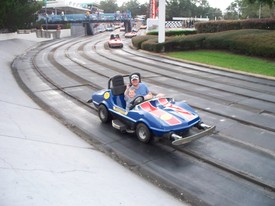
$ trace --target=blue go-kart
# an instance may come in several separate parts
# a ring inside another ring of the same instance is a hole
[[[213,133],[215,129],[215,126],[209,126],[201,122],[201,119],[194,109],[184,102],[177,102],[172,98],[168,98],[162,97],[145,100],[143,96],[136,97],[132,102],[130,109],[126,109],[126,103],[124,99],[124,93],[126,88],[125,81],[126,80],[130,82],[131,75],[137,74],[140,78],[140,73],[136,73],[129,75],[117,75],[109,79],[108,84],[108,88],[99,91],[92,94],[92,99],[88,101],[93,103],[98,110],[98,114],[101,121],[104,123],[112,122],[112,126],[122,132],[132,133],[136,133],[137,138],[142,142],[147,143],[151,141],[154,136],[162,138],[167,138],[171,141],[173,145],[178,145],[185,144],[202,137]]]

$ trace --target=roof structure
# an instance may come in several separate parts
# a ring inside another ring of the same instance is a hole
[[[75,0],[47,0],[45,5],[42,8],[42,10],[61,10],[68,14],[73,14],[84,13],[87,11],[91,11],[93,7],[94,8],[98,8],[98,4],[93,2],[94,1],[89,1],[87,0],[86,2],[84,1],[80,2]]]

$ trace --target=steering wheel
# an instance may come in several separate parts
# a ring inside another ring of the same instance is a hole
[[[131,105],[129,109],[131,110],[132,109],[137,105],[144,101],[144,96],[138,96],[134,98],[135,99],[130,102]]]

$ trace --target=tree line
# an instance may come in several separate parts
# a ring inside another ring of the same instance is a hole
[[[12,32],[17,30],[18,29],[25,28],[23,29],[31,28],[33,23],[35,22],[35,13],[42,8],[43,4],[43,2],[39,2],[34,0],[1,0],[0,3],[0,32]]]
[[[275,0],[235,0],[227,7],[226,12],[224,18],[227,19],[238,19],[257,18],[274,18],[275,16]]]
[[[173,17],[198,17],[209,18],[210,20],[223,19],[233,19],[256,18],[264,18],[275,17],[275,0],[234,0],[227,8],[225,14],[218,8],[212,8],[207,0],[166,0],[166,20],[172,20]],[[36,20],[36,14],[42,7],[45,1],[31,0],[0,0],[0,32],[12,32],[18,29],[22,29],[32,28]],[[120,6],[118,6],[118,0],[101,0],[98,7],[106,13],[113,13],[117,11],[123,12],[130,11],[133,17],[137,15],[146,15],[148,18],[150,14],[149,7],[149,2],[142,4],[135,0],[130,0],[126,1]]]

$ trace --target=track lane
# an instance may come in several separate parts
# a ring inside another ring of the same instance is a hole
[[[191,173],[186,172],[185,170],[187,165],[183,164],[188,162],[187,166],[188,165],[193,165],[194,169],[196,164],[198,164],[199,167],[193,171],[203,171],[200,169],[203,164],[201,163],[205,161],[206,158],[211,159],[211,162],[218,162],[218,164],[222,165],[222,163],[218,161],[221,156],[219,156],[220,152],[219,150],[215,151],[214,149],[210,149],[210,148],[214,148],[216,149],[220,147],[216,146],[216,148],[214,143],[218,144],[217,143],[217,138],[221,138],[222,136],[218,134],[218,137],[212,138],[213,137],[208,137],[200,140],[183,148],[182,151],[178,149],[172,150],[171,151],[171,146],[168,150],[169,157],[173,156],[176,152],[177,154],[176,158],[177,159],[172,162],[184,161],[179,164],[182,165],[178,168],[175,168],[179,170],[170,171],[170,168],[166,168],[166,171],[163,171],[164,174],[161,175],[165,176],[167,175],[171,178],[171,174],[174,172],[183,172],[185,178],[189,175],[193,174]],[[266,195],[272,197],[274,194],[260,188],[264,188],[262,186],[258,187],[253,186],[254,185],[253,181],[247,180],[241,180],[244,178],[240,177],[236,177],[238,176],[232,172],[233,175],[235,180],[233,181],[236,187],[238,181],[236,179],[240,178],[240,182],[238,184],[250,185],[251,184],[254,191],[252,194],[261,199]],[[126,140],[124,136],[120,137],[120,134],[115,132],[114,137],[115,135],[115,139],[112,141],[108,141],[104,144],[108,144],[108,147],[113,149],[116,148],[121,148],[121,145],[128,144],[132,145],[131,149],[135,151],[137,149],[134,149],[134,145],[139,145],[135,140],[131,139],[129,140],[126,136]],[[242,154],[241,153],[245,151],[249,151],[253,145],[248,145],[250,144],[245,145],[245,150],[243,147],[240,143],[236,142],[233,144],[231,140],[225,139],[225,142],[230,142],[227,144],[221,144],[218,146],[224,145],[226,145],[220,148],[221,152],[223,147],[226,149],[228,145],[228,144],[233,147],[232,148],[236,150],[234,154],[238,153]],[[213,165],[210,167],[214,170],[210,171],[204,173],[210,176],[220,179],[219,178],[223,179],[224,182],[226,182],[225,179],[226,179],[228,174],[230,174],[230,170],[228,171],[224,170],[224,168],[221,172],[220,169],[213,169]],[[254,154],[261,153],[257,155],[262,158],[265,157],[267,161],[260,161],[263,162],[270,162],[270,165],[273,165],[274,157],[266,157],[265,150],[260,150],[256,147],[255,146],[253,155]],[[199,187],[206,188],[198,183],[194,182],[194,183],[191,188],[200,188],[199,190],[207,196],[207,198],[203,198],[205,202],[208,202],[208,198],[215,202],[218,200],[209,197],[207,194],[210,195],[212,191],[213,190],[205,192]],[[156,157],[157,161],[147,160],[145,162],[146,167],[156,167],[155,163],[163,160],[163,156],[159,157]],[[214,118],[211,121],[218,123],[219,123],[220,127],[219,127],[222,131],[226,129],[230,131],[230,127],[227,126],[218,122],[216,122],[223,118],[223,116],[218,116],[220,117]],[[259,171],[256,170],[251,172],[252,171],[245,171],[244,169],[240,169],[241,172],[244,172],[244,175],[251,176],[254,180],[254,176],[257,177],[259,176],[257,175]],[[85,125],[84,122],[85,120],[89,121],[88,119],[91,118],[86,115],[87,119],[83,118],[82,122],[85,126],[84,132],[88,130],[86,129],[92,126],[91,125],[89,126],[85,121]],[[155,143],[154,147],[156,147],[156,150],[161,150],[161,149],[165,144],[164,145],[160,142],[161,143]],[[178,184],[174,183],[176,187],[180,187],[180,185],[188,184],[188,182],[186,178],[185,181],[180,181]],[[62,57],[59,55],[56,56],[54,55],[50,57],[51,61],[56,61],[55,58],[65,58],[64,56]],[[206,103],[201,104],[201,102],[198,106],[198,108],[203,107],[200,105],[208,104],[207,99],[206,97],[206,100],[200,99],[198,99],[202,102],[206,101]],[[229,195],[231,198],[236,197],[237,193],[235,192],[230,191],[230,195]],[[202,111],[203,116],[208,120],[207,116],[209,111],[205,109],[206,112]],[[227,162],[233,162],[226,156],[221,160],[225,160],[224,164]],[[253,161],[254,160],[250,159],[248,160],[253,160],[248,163],[250,166],[252,170],[254,170],[253,163],[252,165]],[[234,171],[238,171],[238,168],[234,168],[232,164],[228,166],[225,167],[232,167],[231,170]],[[141,145],[138,149],[138,150],[142,149],[143,150],[149,147],[147,146]],[[97,85],[93,85],[93,88],[89,90],[92,91],[96,91],[96,87],[101,87]],[[69,115],[68,118],[72,121],[76,121],[74,120],[69,118],[73,118],[68,114],[62,114],[65,115]],[[136,166],[136,164],[134,164],[135,167],[140,168],[137,170],[142,170],[141,166]],[[240,188],[244,188],[240,191],[244,191],[246,187],[244,186],[240,186]],[[229,125],[235,125],[233,124],[239,125],[239,123],[234,123],[234,121]],[[82,127],[80,124],[75,122],[74,125],[79,125],[77,126]],[[167,167],[169,167],[170,163],[165,161]],[[225,118],[225,121],[229,122],[232,120]],[[209,155],[209,152],[213,152],[213,156]],[[100,130],[95,132],[97,133],[102,132],[101,128]],[[191,195],[190,191],[186,191],[186,194],[190,194]],[[230,158],[233,158],[233,160],[236,160],[236,156],[234,159],[234,155]],[[170,175],[166,174],[169,170],[171,173]],[[260,179],[259,177],[259,182],[256,177],[256,179],[259,183],[259,184],[256,185],[260,185]],[[78,52],[70,52],[72,55]],[[52,105],[59,107],[57,103]],[[99,134],[93,134],[91,135],[98,136],[99,136]],[[116,68],[114,68],[114,72],[117,73]],[[97,122],[96,126],[100,127],[101,127]],[[178,190],[184,190],[187,188],[182,188]],[[52,50],[51,52],[57,52],[57,48],[55,51]],[[102,133],[108,135],[106,131]],[[243,143],[247,142],[245,141],[247,140],[243,139]],[[268,149],[270,150],[268,151],[272,151],[272,147]],[[228,200],[227,199],[228,203],[232,201],[233,200]],[[150,74],[148,72],[148,76],[146,79],[146,81]],[[271,137],[274,135],[271,131]],[[270,170],[270,167],[267,171],[267,174]],[[272,187],[273,182],[270,186],[271,186],[271,191],[273,186]],[[230,135],[231,138],[234,138],[234,136]],[[79,48],[80,47],[76,46],[75,49]],[[79,93],[83,93],[82,89]],[[61,96],[59,101],[63,100],[62,99]],[[195,146],[201,145],[201,147],[197,147]],[[193,154],[195,154],[201,158],[197,157]],[[193,152],[192,156],[190,152],[191,151]],[[255,128],[257,132],[259,129]],[[110,66],[109,70],[113,68],[111,67]],[[68,69],[64,65],[65,69]],[[223,133],[220,130],[219,133]],[[152,149],[152,146],[148,148]],[[205,149],[209,147],[209,150]],[[122,156],[125,154],[119,154]],[[197,162],[193,164],[193,161]],[[261,182],[265,183],[265,180]],[[240,155],[243,157],[244,154]],[[102,137],[101,133],[100,134],[101,138]],[[217,171],[217,173],[212,171]],[[223,192],[227,190],[222,190]],[[220,194],[218,196],[221,198]],[[158,155],[160,154],[157,151]],[[149,164],[154,164],[155,165],[151,165]],[[256,191],[256,194],[253,193]],[[75,76],[76,72],[74,72]],[[100,76],[98,73],[96,74]],[[192,97],[191,95],[190,93],[190,97]],[[125,151],[125,147],[123,147],[124,149]],[[165,148],[167,149],[166,145]],[[204,195],[200,196],[203,197]],[[79,63],[78,66],[80,66]],[[175,88],[177,88],[176,85]],[[264,144],[261,145],[264,146]],[[264,153],[264,155],[261,154]],[[187,157],[187,159],[184,158]],[[229,181],[228,184],[230,184]],[[72,51],[74,50],[73,48]],[[67,72],[62,72],[65,73]],[[66,75],[69,76],[71,75]],[[194,95],[193,98],[195,97]],[[188,101],[189,103],[189,98]],[[65,113],[67,112],[62,112]],[[75,112],[78,113],[80,112]],[[264,165],[259,165],[262,166]],[[199,174],[201,173],[196,173]],[[252,175],[249,174],[251,173]]]

